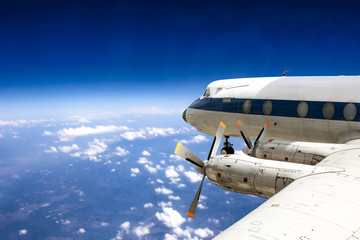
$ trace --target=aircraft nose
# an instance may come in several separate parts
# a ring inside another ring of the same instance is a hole
[[[183,118],[185,122],[187,122],[186,117],[186,113],[187,109],[186,108],[182,115],[182,119]]]

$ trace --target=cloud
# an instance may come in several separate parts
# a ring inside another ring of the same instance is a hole
[[[87,143],[89,144],[89,149],[85,150],[82,154],[82,155],[91,160],[97,162],[101,161],[99,154],[105,152],[108,147],[105,143],[105,141],[103,140],[95,139],[93,140],[95,141]]]
[[[185,171],[184,174],[190,181],[194,183],[196,182],[200,182],[202,179],[202,178],[198,173],[191,171]]]
[[[46,153],[56,153],[57,152],[57,148],[53,146],[50,146],[50,148],[46,150],[43,151]]]
[[[168,207],[163,207],[162,210],[164,212],[156,212],[155,216],[156,216],[158,220],[162,222],[164,225],[170,228],[177,228],[181,226],[186,220],[186,219],[182,217],[180,213],[172,208]]]
[[[151,153],[145,150],[142,152],[143,157],[144,156],[151,156]]]
[[[144,166],[148,172],[152,173],[153,174],[157,173],[157,169],[148,165],[149,164],[145,164]]]
[[[65,128],[56,132],[56,134],[60,140],[61,141],[70,141],[76,138],[77,137],[83,136],[96,135],[116,132],[130,130],[125,126],[121,126],[107,125],[109,126],[100,125],[93,127],[87,127],[83,126],[76,128]],[[43,136],[46,133],[44,132]]]
[[[29,125],[34,124],[32,125],[44,123],[54,120],[41,119],[35,120],[28,120],[22,119],[20,120],[14,120],[6,121],[0,120],[0,127],[6,126],[17,127],[21,127],[25,125]]]
[[[181,143],[185,144],[196,143],[200,143],[210,141],[203,135],[198,135],[193,137],[189,140],[180,140]]]
[[[88,123],[91,121],[89,120],[85,117],[76,115],[73,116],[69,117],[70,122],[71,121],[75,121],[77,124],[81,124]]]
[[[79,150],[79,146],[76,144],[74,144],[70,146],[59,146],[58,148],[61,152],[68,153],[75,150]]]
[[[157,137],[165,137],[183,133],[190,131],[188,128],[184,127],[180,129],[168,128],[164,128],[148,127],[144,129],[140,129],[137,131],[128,131],[121,134],[119,135],[125,139],[132,141],[136,139],[151,139]]]
[[[172,206],[172,202],[164,202],[162,201],[157,204],[158,206],[163,208],[166,207],[171,207]]]
[[[142,108],[129,108],[125,110],[124,109],[124,113],[129,114],[135,114],[152,115],[164,115],[181,114],[183,111],[183,109],[164,108],[154,107],[146,107]]]
[[[131,168],[131,177],[135,177],[136,175],[136,174],[140,173],[140,170],[137,168]]]
[[[21,229],[20,231],[19,229],[19,235],[25,235],[29,232],[25,229]]]
[[[165,172],[166,177],[169,178],[174,178],[179,177],[179,175],[176,171],[174,167],[175,166],[169,166]]]
[[[133,231],[137,236],[139,238],[141,238],[146,235],[150,234],[150,228],[156,224],[150,223],[152,224],[145,225],[141,225],[134,228]],[[140,224],[142,224],[141,222]]]
[[[151,203],[146,203],[145,205],[144,203],[144,208],[152,208],[154,205]]]
[[[182,199],[178,196],[169,195],[171,196],[167,197],[171,200],[180,200]]]
[[[102,222],[101,225],[101,226],[106,227],[110,225],[110,224],[106,222]]]
[[[124,149],[120,147],[116,147],[116,152],[114,154],[121,157],[128,155],[130,153],[129,151]]]
[[[138,161],[137,162],[137,163],[142,164],[151,164],[153,163],[146,158],[147,157],[140,157]]]
[[[86,232],[84,228],[80,228],[78,231],[78,233],[84,234]]]
[[[215,233],[208,228],[198,228],[200,229],[196,229],[195,228],[194,233],[201,238],[208,238],[213,236],[214,234]]]
[[[173,194],[173,191],[164,187],[163,185],[161,188],[157,188],[156,187],[155,192],[159,194],[168,195]]]
[[[178,183],[181,179],[180,180],[179,175],[177,171],[176,171],[174,166],[170,166],[165,170],[165,174],[168,179],[170,179],[171,183],[174,184],[178,184]]]
[[[46,136],[52,136],[56,135],[56,134],[49,131],[43,131],[45,132],[41,135]]]
[[[120,228],[126,232],[128,234],[130,229],[130,225],[131,225],[129,221],[127,221],[123,223],[120,225]]]

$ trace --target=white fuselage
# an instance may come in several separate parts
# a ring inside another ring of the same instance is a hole
[[[360,106],[360,76],[323,76],[321,77],[282,77],[232,79],[215,81],[209,84],[203,96],[198,99],[186,109],[183,115],[187,122],[197,128],[198,131],[211,135],[215,134],[218,125],[221,120],[228,126],[225,132],[226,136],[242,137],[236,125],[240,119],[245,123],[250,138],[254,139],[266,121],[271,125],[265,138],[331,143],[343,143],[360,137],[360,114],[357,114],[357,110]]]

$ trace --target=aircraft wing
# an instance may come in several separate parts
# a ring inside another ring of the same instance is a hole
[[[355,149],[334,153],[323,160],[317,165],[326,166],[336,166],[344,169],[344,172],[338,173],[325,173],[304,177],[296,180],[264,203],[245,217],[227,229],[215,238],[216,240],[225,239],[240,239],[244,240],[253,239],[259,240],[272,239],[279,239],[314,240],[321,239],[354,240],[360,239],[360,149]]]

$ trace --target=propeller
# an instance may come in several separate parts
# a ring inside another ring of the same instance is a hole
[[[254,144],[252,144],[248,134],[246,132],[245,128],[242,124],[242,122],[240,119],[237,125],[240,130],[240,134],[241,134],[249,150],[249,154],[250,156],[254,156],[259,143],[260,142],[261,142],[265,135],[269,127],[269,123],[267,121],[266,123],[260,132],[255,141]]]
[[[196,166],[197,170],[199,169],[201,173],[202,171],[203,177],[201,183],[196,194],[187,214],[187,216],[193,218],[197,207],[203,184],[204,181],[206,176],[206,163],[205,163],[193,153],[179,142],[176,147],[174,153],[179,156],[190,162]],[[223,137],[226,126],[223,122],[220,122],[220,123],[215,136],[211,147],[209,153],[207,160],[210,160],[216,153],[218,149],[221,142],[222,137]]]

